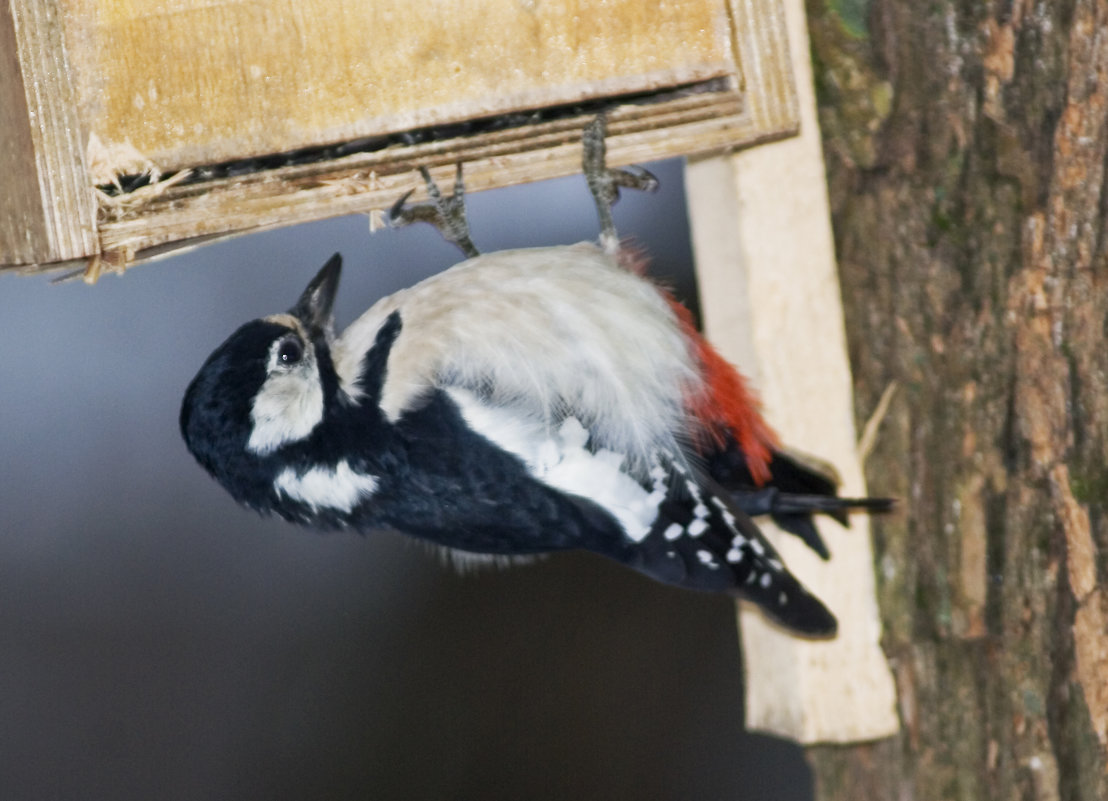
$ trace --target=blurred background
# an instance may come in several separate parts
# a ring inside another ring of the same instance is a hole
[[[428,225],[370,233],[366,218],[356,216],[240,238],[139,267],[94,285],[0,276],[0,783],[4,799],[810,799],[810,776],[799,747],[743,731],[740,655],[731,600],[673,590],[589,555],[559,555],[527,567],[457,575],[419,545],[392,533],[319,534],[242,510],[191,459],[178,435],[177,416],[184,389],[210,351],[243,321],[288,308],[319,266],[336,250],[346,259],[336,313],[340,329],[377,299],[460,260]],[[484,251],[595,239],[595,212],[582,177],[468,196],[474,242]],[[649,251],[656,272],[688,298],[695,297],[680,161],[650,165],[663,189],[651,197],[626,193],[616,209],[618,228]]]

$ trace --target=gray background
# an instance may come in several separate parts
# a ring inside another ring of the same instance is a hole
[[[418,546],[391,533],[322,535],[242,510],[193,462],[178,437],[177,414],[184,388],[208,353],[242,321],[289,307],[309,278],[333,251],[342,251],[347,263],[336,311],[340,328],[378,298],[458,261],[457,253],[426,225],[369,235],[366,218],[346,218],[233,240],[102,279],[96,287],[9,276],[0,277],[0,513],[0,796],[6,799],[796,799],[810,797],[810,779],[799,748],[742,732],[740,660],[731,601],[667,588],[588,555],[559,555],[534,566],[458,576]],[[595,214],[582,179],[575,178],[471,196],[469,210],[475,241],[483,249],[569,243],[596,237]],[[648,248],[658,272],[690,294],[690,253],[679,162],[652,165],[664,184],[657,196],[627,195],[616,209],[620,231]]]

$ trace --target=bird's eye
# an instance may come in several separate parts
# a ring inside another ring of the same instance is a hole
[[[298,339],[290,337],[282,341],[278,348],[277,354],[278,362],[283,365],[292,365],[300,361],[303,356],[303,347]]]

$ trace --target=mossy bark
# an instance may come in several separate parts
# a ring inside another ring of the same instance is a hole
[[[820,799],[1108,799],[1108,225],[1108,1],[911,2],[907,0],[807,0],[814,62],[859,422],[863,422],[892,382],[898,389],[866,466],[871,492],[900,497],[902,512],[875,525],[876,563],[887,653],[896,675],[903,729],[895,739],[853,748],[815,748],[810,751]]]

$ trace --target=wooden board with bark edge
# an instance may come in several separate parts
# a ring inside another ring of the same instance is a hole
[[[213,162],[188,159],[255,158],[261,145],[294,150],[338,136],[403,131],[403,126],[451,124],[511,112],[543,110],[561,104],[613,103],[610,159],[613,164],[719,152],[795,133],[796,105],[779,0],[698,0],[676,4],[655,0],[663,21],[696,11],[711,21],[713,34],[692,50],[674,45],[665,67],[620,25],[596,23],[606,17],[591,2],[545,4],[562,16],[568,6],[577,9],[580,25],[606,31],[616,52],[636,53],[645,66],[639,74],[584,74],[575,85],[571,71],[514,94],[508,99],[478,98],[465,108],[456,104],[419,109],[416,95],[408,112],[391,105],[379,119],[339,123],[329,116],[322,139],[303,131],[288,140],[251,139],[236,157],[226,135],[210,148],[197,142],[197,125],[181,120],[179,149],[170,140],[175,126],[161,125],[163,139],[152,145],[161,164],[115,128],[96,123],[105,108],[120,108],[95,71],[104,60],[81,49],[105,43],[95,24],[79,15],[88,6],[67,0],[12,0],[13,13],[30,16],[29,8],[49,7],[70,12],[50,24],[15,27],[15,50],[22,54],[38,49],[46,32],[65,44],[61,55],[80,66],[53,70],[24,57],[15,76],[9,62],[0,61],[0,90],[13,87],[28,95],[46,70],[76,102],[63,108],[72,118],[55,127],[60,131],[81,131],[83,142],[52,141],[37,147],[70,165],[66,171],[47,169],[39,175],[40,190],[6,210],[0,225],[0,264],[37,268],[93,256],[103,266],[121,268],[139,260],[225,236],[339,215],[387,208],[399,194],[418,183],[410,171],[419,164],[466,164],[467,183],[474,191],[579,172],[579,136],[587,115],[555,115],[537,123],[507,127],[485,126],[480,133],[427,141],[204,181],[182,182],[166,167],[205,168]],[[153,164],[169,180],[111,198],[92,189],[108,175],[132,170]],[[149,4],[148,18],[163,9],[180,22],[238,4],[183,1]],[[59,249],[37,232],[48,217],[81,246]],[[161,96],[155,73],[149,76],[142,101],[135,93],[131,102],[147,113]],[[672,90],[709,78],[714,90],[693,95]],[[32,126],[9,119],[1,136],[10,141]],[[641,28],[640,12],[626,2],[613,6],[632,16],[631,34]],[[267,105],[274,127],[289,130],[288,119]],[[461,18],[460,4],[443,1],[442,16]],[[90,222],[70,210],[82,202],[96,213]],[[26,144],[18,140],[11,151],[34,157]],[[144,3],[135,0],[127,13],[142,16]],[[295,11],[302,17],[317,6],[304,4]],[[644,94],[657,93],[659,102],[642,103]],[[619,103],[628,91],[635,95],[635,104]],[[684,23],[676,23],[668,35],[679,33]],[[251,75],[251,66],[244,61],[238,66]],[[326,86],[304,96],[320,96]],[[273,0],[270,7],[292,8]],[[669,13],[678,4],[683,14]]]
[[[865,494],[860,458],[854,436],[852,389],[808,49],[797,44],[791,54],[799,88],[801,136],[744,152],[693,162],[687,172],[687,195],[706,335],[752,380],[764,403],[767,419],[785,441],[836,467],[846,496]],[[895,735],[899,727],[896,687],[883,651],[868,520],[856,514],[849,530],[822,519],[819,528],[833,556],[825,563],[795,538],[760,522],[792,570],[837,616],[840,628],[835,639],[807,641],[777,627],[754,608],[740,608],[747,727],[810,744],[870,741]],[[802,0],[784,0],[793,43],[808,43]]]

